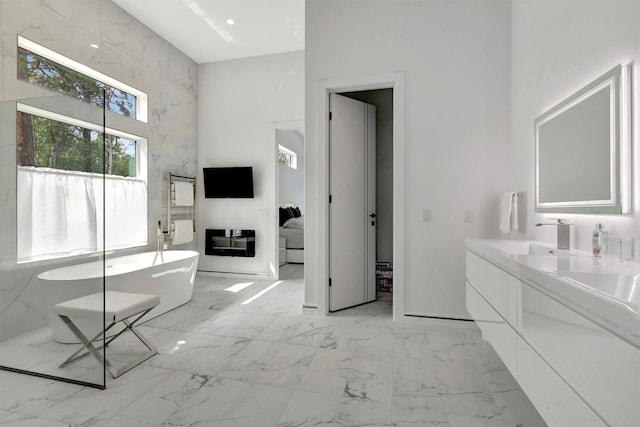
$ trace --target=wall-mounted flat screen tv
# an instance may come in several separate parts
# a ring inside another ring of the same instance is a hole
[[[212,168],[203,168],[203,177],[205,198],[254,198],[254,192],[252,167],[216,167]]]

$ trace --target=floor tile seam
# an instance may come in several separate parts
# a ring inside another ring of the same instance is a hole
[[[11,414],[28,417],[29,419],[44,420],[52,422],[65,423],[64,421],[58,419],[37,415],[35,415],[31,413],[27,413],[14,410],[5,409],[1,409]],[[68,423],[69,427],[78,427],[81,425],[79,424],[69,423],[67,422],[66,423]],[[0,421],[2,421],[1,418]]]
[[[135,384],[152,379],[157,377],[164,376],[168,377],[172,374],[174,369],[160,366],[146,365],[140,365],[142,366],[146,366],[150,368],[157,369],[165,371],[166,372],[160,372],[145,376],[137,379],[126,383],[128,385]],[[112,391],[115,386],[114,383],[121,379],[129,379],[123,375],[122,377],[114,378],[108,378],[107,381],[111,383],[107,385],[106,389],[101,391],[103,394],[108,395]],[[96,389],[86,387],[84,388],[90,391],[95,391]],[[165,379],[161,379],[159,382]],[[121,386],[119,383],[117,386]]]
[[[508,422],[513,421],[513,417],[507,414],[505,410],[500,410],[499,413],[485,416],[478,413],[469,413],[447,410],[446,409],[447,416],[464,416],[468,417],[481,418],[487,420],[495,420],[504,422]]]
[[[259,385],[272,387],[281,389],[289,391],[291,393],[286,403],[283,407],[277,419],[280,420],[282,417],[296,390],[288,387],[270,384],[258,383],[254,381],[250,381],[227,378],[223,377],[218,377],[224,380],[228,380],[242,382],[250,385],[246,389],[241,395],[233,404],[231,408],[223,413],[223,417],[225,417],[236,409],[241,401],[243,401],[250,391],[252,386]],[[222,420],[216,420],[213,422],[224,421]],[[174,413],[180,409],[178,408]]]
[[[445,395],[450,396],[477,395],[490,395],[493,400],[493,403],[498,412],[490,416],[480,416],[480,418],[490,419],[494,419],[502,421],[510,421],[511,417],[506,413],[505,408],[509,408],[499,406],[494,397],[493,393],[487,392],[468,392],[466,393],[447,393],[443,394],[443,400]],[[478,414],[473,414],[462,412],[454,411],[447,409],[448,414],[463,416],[469,416],[478,417]],[[445,404],[445,409],[447,408]]]

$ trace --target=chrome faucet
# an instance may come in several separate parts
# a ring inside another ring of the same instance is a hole
[[[555,223],[537,223],[536,226],[551,225],[557,225],[557,249],[562,250],[570,250],[570,228],[571,224],[565,219],[561,218],[557,218]]]
[[[159,255],[162,264],[164,264],[163,250],[164,246],[165,238],[163,230],[162,231],[161,221],[158,221],[157,230],[157,250],[153,260],[152,265],[155,265],[155,263]]]

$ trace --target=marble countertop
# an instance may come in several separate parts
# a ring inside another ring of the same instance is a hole
[[[467,249],[506,271],[526,283],[540,290],[638,348],[640,348],[640,263],[632,262],[622,262],[606,258],[596,258],[587,252],[579,251],[558,251],[552,246],[542,242],[468,239],[466,243]],[[537,249],[529,251],[529,247]]]

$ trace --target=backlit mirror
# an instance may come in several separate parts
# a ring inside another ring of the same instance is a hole
[[[630,212],[630,161],[628,105],[629,97],[628,67],[617,66],[535,119],[535,212],[618,214]]]

